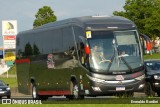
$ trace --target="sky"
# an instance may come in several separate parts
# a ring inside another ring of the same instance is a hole
[[[61,20],[74,17],[85,16],[104,15],[112,16],[114,11],[122,11],[125,4],[125,0],[0,0],[0,42],[0,46],[2,46],[2,20],[17,20],[18,26],[18,32],[19,32],[31,29],[33,28],[33,23],[35,19],[35,15],[38,11],[38,9],[44,6],[50,6],[54,12],[54,13],[57,17],[57,20]]]

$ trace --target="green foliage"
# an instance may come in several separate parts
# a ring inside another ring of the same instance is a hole
[[[33,55],[33,50],[30,44],[31,43],[27,43],[25,47],[25,51],[24,52],[25,56],[29,56]]]
[[[16,104],[11,104],[13,105],[9,104],[3,104],[5,105],[1,104],[1,107],[11,107],[9,106],[16,107],[34,107],[32,106],[37,107],[136,107],[134,106],[139,107],[159,107],[159,104],[129,104],[131,103],[127,104],[78,104],[80,103],[72,104],[61,104],[60,105],[61,101],[50,101],[49,103],[47,104],[43,104],[43,103],[42,101],[42,105],[38,104],[34,105],[36,104],[32,105],[34,104],[22,104],[24,105],[18,104],[20,105]],[[59,102],[59,104],[50,104],[50,102],[52,103],[53,102]],[[107,98],[106,101],[107,103]],[[77,102],[79,101],[74,101]]]
[[[43,6],[42,9],[41,7],[35,16],[36,18],[34,21],[33,26],[34,28],[42,25],[48,23],[53,22],[57,20],[57,18],[54,14],[54,11],[50,8],[52,7],[47,6]]]
[[[124,11],[119,11],[121,12],[115,11],[112,13],[117,16],[122,16],[127,18],[133,21],[137,25],[139,30],[140,30],[140,33],[146,34],[150,36],[160,36],[160,19],[159,21],[160,17],[160,7],[159,9],[160,5],[160,0],[126,0],[126,2],[123,8],[124,8]]]

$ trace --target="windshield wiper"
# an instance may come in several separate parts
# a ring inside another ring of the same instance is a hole
[[[133,72],[133,70],[126,60],[122,57],[121,58],[122,60],[131,72]],[[114,50],[114,55],[112,56],[110,64],[108,66],[107,72],[110,70],[111,66],[116,55],[115,56],[115,52]],[[118,58],[118,60],[119,60],[119,59]]]
[[[119,54],[118,55],[119,52],[117,48],[117,46],[115,42],[116,41],[113,41],[114,53],[111,59],[111,61],[109,65],[108,66],[107,73],[109,71],[112,65],[113,61],[114,60],[116,56],[116,51],[117,53],[117,55],[118,65],[120,61],[119,60],[119,56],[118,58]],[[132,67],[128,64],[128,63],[122,56],[121,58],[124,63],[128,68],[132,73],[133,71]]]
[[[126,60],[125,61],[124,57],[121,57],[122,60],[131,72],[133,72],[133,70]]]
[[[111,56],[111,61],[108,66],[107,72],[109,72],[110,69],[112,64],[115,57],[115,51],[114,49],[114,53],[112,57]]]

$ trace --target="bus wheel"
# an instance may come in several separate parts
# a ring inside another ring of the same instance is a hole
[[[160,90],[158,90],[157,93],[158,97],[160,97]]]
[[[38,98],[41,100],[47,100],[48,98],[48,96],[43,96],[45,95],[40,96],[39,94]]]
[[[10,94],[9,96],[8,94],[7,98],[11,98]]]
[[[126,94],[127,96],[125,97],[133,97],[134,96],[134,92],[127,92]]]
[[[70,84],[70,89],[71,95],[73,99],[78,99],[79,97],[79,92],[78,85],[76,83],[72,82]]]
[[[37,91],[36,86],[35,84],[32,84],[32,98],[34,99],[38,99]]]
[[[153,96],[154,98],[155,94],[155,93],[152,88],[150,83],[148,81],[145,86],[145,94],[148,96]]]

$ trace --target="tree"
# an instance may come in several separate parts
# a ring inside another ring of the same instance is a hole
[[[33,46],[33,54],[35,55],[39,55],[40,53],[38,48],[35,43]]]
[[[33,26],[34,28],[42,25],[48,23],[53,22],[57,20],[57,18],[54,14],[54,11],[50,8],[52,7],[47,6],[43,6],[42,9],[41,7],[35,16],[36,18],[34,21]]]
[[[113,13],[114,15],[121,16],[125,17],[133,21],[137,26],[140,32],[141,33],[148,34],[146,35],[153,36],[160,36],[160,19],[159,21],[160,17],[160,7],[159,9],[160,5],[160,0],[126,0],[126,2],[123,8],[124,8],[124,11],[119,11],[121,12],[115,11]]]

